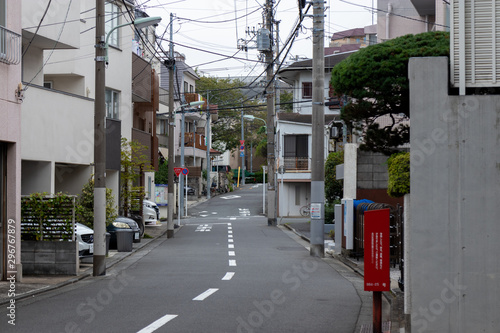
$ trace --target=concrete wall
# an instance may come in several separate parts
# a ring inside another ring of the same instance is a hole
[[[23,241],[21,247],[21,259],[23,263],[23,274],[30,275],[77,275],[79,267],[78,248],[78,241]]]
[[[8,220],[11,219],[15,220],[16,240],[15,245],[16,249],[16,253],[20,253],[20,218],[21,170],[21,102],[15,97],[15,93],[21,80],[21,64],[8,64],[0,62],[0,77],[3,81],[0,85],[0,143],[5,145],[6,154],[6,161],[4,161],[7,173],[5,185],[5,192],[0,194],[1,199],[4,200],[5,205],[0,205],[0,234],[4,235],[0,241],[0,280],[6,278],[7,266],[7,253],[6,234]],[[21,6],[20,2],[14,1],[10,1],[6,7],[7,10],[5,27],[10,30],[21,35],[21,26],[20,22],[21,12]],[[19,260],[16,262],[18,273],[22,271]],[[21,279],[22,274],[18,274],[17,280]],[[19,48],[18,53],[23,52]]]
[[[498,332],[500,305],[500,255],[500,222],[498,224],[500,188],[500,95],[464,96],[448,96],[448,58],[434,58],[412,58],[409,65],[411,112],[411,223],[408,231],[411,236],[408,246],[409,253],[408,268],[411,279],[408,287],[411,294],[406,311],[411,315],[412,332]]]
[[[357,187],[363,189],[387,189],[388,175],[388,169],[387,162],[388,156],[378,153],[358,151],[357,156]]]
[[[343,198],[356,199],[357,181],[357,159],[358,145],[351,143],[346,143],[344,151],[344,189]]]

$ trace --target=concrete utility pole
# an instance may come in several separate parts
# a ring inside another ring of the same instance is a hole
[[[210,111],[209,96],[210,92],[208,90],[207,93],[207,113],[206,134],[206,141],[207,151],[206,155],[207,163],[206,161],[207,171],[206,175],[207,179],[207,193],[206,195],[207,199],[210,199],[211,181],[210,177],[211,167],[210,150],[211,145],[210,140],[210,126],[211,116]]]
[[[96,51],[95,76],[95,98],[94,107],[95,111],[94,126],[94,243],[93,266],[93,276],[100,276],[106,274],[106,265],[105,261],[106,251],[106,240],[105,236],[106,230],[105,224],[106,220],[106,180],[105,176],[106,170],[106,136],[105,117],[106,115],[105,108],[105,9],[104,0],[96,0],[96,40],[95,47]]]
[[[324,143],[325,137],[324,122],[324,90],[325,86],[324,77],[324,0],[313,0],[313,57],[312,62],[313,68],[312,77],[313,81],[312,116],[312,149],[311,172],[311,239],[310,256],[324,257],[324,204],[325,200],[324,189]]]
[[[167,232],[167,238],[174,238],[174,222],[173,218],[174,204],[174,155],[175,157],[174,144],[175,118],[174,107],[174,70],[175,62],[174,58],[173,33],[173,15],[171,12],[170,17],[170,36],[168,65],[169,73],[169,112],[168,153],[168,209]]]
[[[265,27],[270,31],[270,49],[264,52],[265,56],[265,61],[267,65],[267,89],[266,93],[267,103],[267,149],[268,171],[268,216],[268,226],[277,226],[277,216],[276,212],[277,208],[275,185],[276,184],[275,165],[275,110],[274,89],[273,78],[274,74],[273,61],[273,40],[272,36],[273,14],[273,0],[266,0],[265,11]]]
[[[245,185],[245,149],[241,150],[240,149],[241,159],[241,185]],[[241,145],[245,146],[244,139],[244,110],[242,107],[241,112]]]

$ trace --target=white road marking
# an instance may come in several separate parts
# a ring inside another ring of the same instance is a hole
[[[223,196],[220,198],[225,199],[227,200],[228,199],[234,199],[239,198],[242,196],[234,195],[230,195],[228,196]]]
[[[228,234],[232,234],[232,231],[230,230],[229,229]]]
[[[229,233],[228,238],[233,238],[233,236],[234,235],[230,234]]]
[[[203,293],[192,299],[195,301],[202,301],[217,291],[218,291],[218,288],[210,288]]]
[[[231,217],[228,219],[232,220],[236,220],[236,217]]]
[[[229,222],[229,223],[226,224],[229,226],[233,225]]]
[[[229,244],[230,243],[234,242],[234,240],[232,239],[228,239]]]
[[[250,210],[246,208],[239,208],[238,207],[240,216],[250,216]]]
[[[234,244],[228,244],[228,248],[234,248]]]
[[[230,226],[229,225],[228,230],[232,230],[232,227]]]
[[[225,276],[221,279],[224,280],[231,280],[232,278],[235,274],[235,272],[227,272]]]
[[[206,214],[202,215],[200,213],[200,217],[206,217],[210,215],[204,215]]]
[[[229,266],[238,266],[236,264],[236,260],[229,260]]]
[[[176,315],[165,315],[148,326],[139,331],[138,333],[150,333],[156,330],[164,325],[168,322],[178,316]]]
[[[235,251],[228,251],[228,255],[231,256],[235,256]]]

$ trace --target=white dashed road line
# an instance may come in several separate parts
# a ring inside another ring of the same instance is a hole
[[[231,280],[232,278],[235,274],[235,272],[227,272],[223,278],[221,279],[224,280]]]
[[[211,295],[217,291],[218,291],[218,288],[210,288],[203,293],[194,298],[193,297],[193,301],[202,301],[204,300]]]
[[[228,255],[231,256],[235,256],[235,251],[228,251]]]
[[[238,266],[236,264],[236,260],[229,260],[229,266]]]
[[[166,315],[157,320],[148,326],[139,331],[138,333],[149,333],[153,332],[164,325],[168,322],[176,317],[177,317],[177,315],[173,315],[167,314],[169,315]]]

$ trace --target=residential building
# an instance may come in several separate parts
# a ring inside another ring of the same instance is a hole
[[[377,17],[377,37],[379,43],[391,39],[408,34],[415,34],[429,31],[444,30],[449,30],[450,23],[449,8],[449,2],[445,1],[425,0],[426,1],[418,0],[378,0],[377,3],[378,12]]]
[[[22,267],[20,261],[21,246],[20,235],[20,211],[21,183],[21,105],[23,98],[23,94],[21,82],[21,1],[14,1],[0,0],[0,76],[2,80],[0,87],[0,211],[0,238],[0,280],[4,280],[13,274],[8,272],[17,272],[16,280],[20,281],[22,277]],[[8,249],[14,249],[16,254],[16,267],[8,267]]]
[[[335,53],[339,53],[357,50],[357,49],[372,45],[377,43],[377,25],[373,25],[362,28],[357,28],[343,31],[335,33],[331,36],[329,47],[325,48],[325,55],[327,55]]]
[[[196,82],[199,78],[198,74],[187,64],[185,55],[175,52],[174,96],[175,108],[178,112],[175,117],[174,147],[169,149],[174,149],[174,158],[173,165],[177,167],[181,167],[181,155],[184,155],[184,167],[189,169],[188,185],[198,190],[197,194],[201,194],[203,186],[202,177],[202,170],[207,168],[207,152],[206,130],[207,112],[201,112],[196,108],[191,108],[185,107],[181,111],[180,106],[193,102],[204,100],[200,94],[195,93],[196,87]],[[170,92],[169,87],[169,69],[163,64],[160,70],[160,87],[162,90],[162,95]],[[160,126],[166,126],[167,118],[162,116],[160,120]],[[211,111],[210,121],[217,116],[215,112]],[[182,147],[181,132],[184,131],[184,146]],[[206,109],[206,103],[199,108]],[[163,157],[167,157],[162,153]]]

